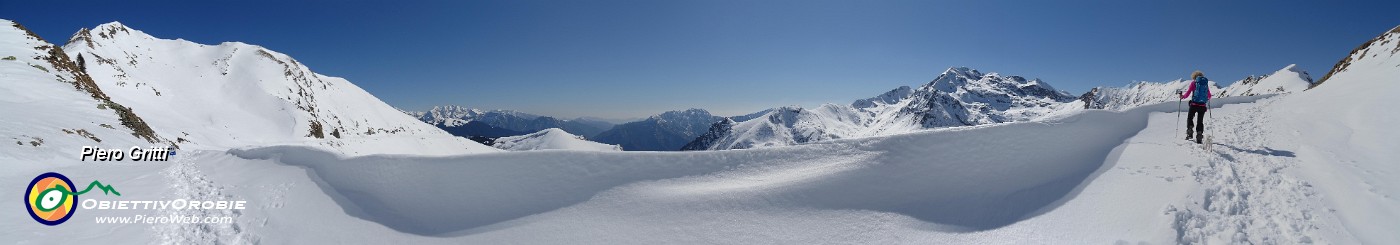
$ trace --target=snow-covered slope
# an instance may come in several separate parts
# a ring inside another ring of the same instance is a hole
[[[1327,78],[1325,82],[1306,91],[1280,100],[1267,112],[1280,119],[1272,122],[1270,126],[1280,128],[1282,137],[1268,140],[1272,142],[1300,142],[1297,153],[1299,160],[1310,163],[1293,172],[1308,178],[1315,187],[1352,235],[1365,244],[1379,244],[1400,241],[1400,233],[1396,233],[1394,227],[1400,227],[1400,176],[1400,150],[1400,130],[1396,130],[1396,125],[1400,125],[1400,113],[1396,113],[1396,105],[1400,105],[1400,98],[1395,95],[1400,89],[1400,27],[1400,25],[1365,43],[1347,56]]]
[[[183,146],[216,149],[254,145],[307,144],[336,150],[350,155],[384,153],[450,154],[491,151],[495,149],[453,136],[404,114],[344,79],[317,74],[291,57],[258,46],[235,42],[207,45],[181,40],[160,39],[115,22],[77,32],[64,47],[68,55],[81,63],[96,82],[113,100],[131,108],[144,117],[155,118],[148,122],[156,132]]]
[[[1400,32],[1400,25],[1394,29],[1390,30],[1386,33],[1376,37],[1363,43],[1354,49],[1335,64],[1333,68],[1311,87],[1315,87],[1328,81],[1335,75],[1348,70],[1352,64],[1369,58],[1376,59],[1388,54],[1380,50],[1387,49],[1383,46],[1394,41],[1391,40],[1393,33]],[[1395,50],[1392,48],[1390,55],[1394,54]],[[1376,44],[1379,42],[1385,44]]]
[[[848,105],[825,104],[815,109],[806,109],[794,106],[771,109],[751,120],[732,119],[712,126],[710,131],[685,146],[684,150],[714,150],[780,146],[835,139],[904,133],[930,128],[976,125],[1031,120],[1051,113],[1074,98],[1067,93],[1060,91],[1037,79],[1028,80],[1018,76],[1005,76],[995,73],[984,74],[976,70],[964,67],[954,67],[946,70],[934,80],[917,88],[901,87],[872,98],[858,100]]]
[[[7,20],[0,20],[0,141],[0,159],[20,160],[27,162],[34,160],[49,160],[59,156],[72,155],[83,146],[119,147],[144,146],[167,146],[171,143],[150,130],[144,119],[122,104],[111,101],[102,88],[94,84],[91,78],[64,54],[61,48],[49,43],[30,32],[17,23]]]
[[[1240,81],[1238,81],[1220,91],[1221,97],[1234,96],[1248,96],[1268,94],[1282,94],[1296,92],[1305,90],[1311,86],[1313,81],[1310,75],[1306,72],[1296,67],[1296,64],[1291,64],[1269,75],[1263,76],[1252,76]]]
[[[557,128],[551,128],[524,135],[503,137],[498,138],[494,141],[493,146],[501,149],[513,151],[540,150],[558,149],[571,150],[598,151],[622,151],[621,146],[604,144],[585,140],[582,136],[574,135]]]

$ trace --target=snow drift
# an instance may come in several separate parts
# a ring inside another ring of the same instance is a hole
[[[995,229],[1052,209],[1112,158],[1111,151],[1145,126],[1148,112],[1175,110],[1169,103],[1122,112],[1092,111],[1050,122],[1026,122],[941,130],[873,138],[838,140],[798,146],[755,150],[669,153],[657,152],[587,152],[565,151],[523,152],[442,157],[372,156],[346,158],[327,152],[301,147],[270,147],[230,151],[236,156],[252,159],[266,159],[307,168],[327,194],[335,197],[346,213],[408,233],[438,236],[457,236],[498,229],[509,229],[511,225],[501,223],[589,202],[652,202],[650,195],[664,195],[669,200],[683,200],[689,209],[735,209],[804,208],[822,210],[867,210],[900,214],[924,221],[944,232],[962,232]],[[1239,97],[1234,102],[1258,99]],[[622,189],[624,193],[601,194]]]

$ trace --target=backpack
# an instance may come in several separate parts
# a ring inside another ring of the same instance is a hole
[[[1190,102],[1196,104],[1205,104],[1208,102],[1209,98],[1208,80],[1203,76],[1201,76],[1196,78],[1194,87],[1196,91],[1192,91],[1192,96]]]

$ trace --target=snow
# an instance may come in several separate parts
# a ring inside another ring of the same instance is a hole
[[[371,221],[400,233],[447,239],[451,242],[594,243],[710,242],[715,243],[833,242],[852,243],[915,243],[922,241],[1009,242],[995,236],[974,235],[981,233],[1003,233],[1035,229],[1053,231],[1066,228],[1020,226],[1025,222],[1045,215],[1085,193],[1079,190],[1124,150],[1118,147],[1147,127],[1149,113],[1174,109],[1171,103],[1124,112],[1091,111],[1059,121],[1012,123],[752,150],[671,153],[546,151],[440,157],[378,156],[344,158],[323,151],[292,147],[274,147],[232,151],[233,156],[305,167],[321,182],[316,185],[329,196],[344,196],[334,201],[349,215]],[[1172,216],[1158,206],[1124,206],[1098,212],[1138,213],[1153,221],[1164,229],[1129,237],[1154,241],[1170,240]],[[1122,234],[1109,233],[1075,238],[1103,242]],[[1053,234],[1019,234],[1027,240],[1054,238]],[[429,190],[438,185],[452,190],[419,192],[403,190]],[[1054,222],[1084,222],[1081,216]],[[1183,144],[1179,150],[1197,149]],[[293,226],[273,229],[307,229]],[[1255,99],[1241,97],[1235,103]],[[1076,144],[1060,144],[1068,138]]]
[[[133,51],[135,63],[180,68],[164,72],[138,65],[87,65],[115,101],[129,103],[166,139],[189,135],[193,142],[170,162],[80,162],[74,151],[83,145],[122,147],[150,144],[131,135],[111,109],[98,109],[96,100],[67,82],[76,76],[33,58],[46,53],[32,47],[47,45],[0,21],[0,57],[17,56],[0,64],[0,135],[21,144],[0,144],[0,184],[19,187],[41,172],[59,172],[81,181],[100,180],[119,189],[124,195],[83,197],[132,200],[194,199],[247,200],[246,210],[82,210],[60,227],[29,223],[20,202],[0,202],[0,230],[0,237],[17,244],[94,243],[271,244],[371,243],[458,244],[1115,244],[1384,244],[1400,240],[1400,177],[1396,179],[1400,114],[1391,113],[1400,74],[1400,32],[1388,32],[1347,59],[1348,65],[1312,89],[1297,90],[1302,73],[1286,68],[1252,84],[1264,90],[1281,83],[1289,93],[1269,96],[1233,96],[1215,99],[1206,124],[1216,143],[1211,151],[1183,139],[1177,103],[1172,101],[1128,100],[1136,105],[1119,109],[1084,109],[1081,101],[1045,106],[1042,116],[1029,120],[815,141],[797,145],[722,151],[668,152],[628,152],[605,150],[554,128],[509,141],[521,146],[588,146],[596,150],[505,151],[460,143],[386,105],[344,80],[309,74],[305,80],[281,80],[286,71],[273,60],[292,63],[289,57],[268,51],[272,61],[223,49],[257,47],[233,42],[212,46],[136,37],[141,46],[94,42]],[[781,108],[750,119],[788,127],[809,123],[838,124],[856,121],[847,108],[903,107],[908,87],[862,102],[811,109]],[[234,216],[233,224],[96,224],[93,216],[169,215]],[[224,75],[200,72],[210,55],[230,55],[230,75],[254,79],[193,79]],[[307,138],[307,120],[348,133],[340,139]],[[76,47],[67,52],[104,55],[126,53]],[[85,129],[103,142],[65,132],[61,129]],[[400,133],[359,134],[377,128],[404,128]],[[22,188],[0,188],[0,196],[21,196]],[[282,88],[307,88],[316,100]],[[30,137],[45,139],[39,147],[26,144]],[[305,81],[326,86],[297,87]]]
[[[1237,82],[1223,89],[1220,96],[1247,96],[1267,94],[1278,94],[1295,92],[1305,90],[1313,84],[1312,79],[1308,73],[1296,67],[1296,64],[1291,64],[1271,74],[1253,81],[1248,80]]]
[[[574,135],[557,128],[549,128],[537,132],[524,135],[503,137],[496,139],[493,144],[494,147],[506,150],[515,151],[560,149],[565,150],[600,151],[620,151],[623,149],[619,146],[600,143],[585,140],[582,136]]]
[[[946,70],[935,79],[917,88],[902,86],[875,97],[855,101],[848,105],[826,104],[814,109],[806,109],[794,106],[776,108],[732,119],[736,122],[723,131],[712,131],[701,137],[702,141],[691,142],[684,150],[712,150],[741,149],[784,146],[835,139],[867,137],[906,133],[933,128],[1038,120],[1061,111],[1072,98],[1068,93],[1056,90],[1048,84],[1037,79],[1028,80],[1019,76],[1006,76],[996,73],[985,73],[966,67],[953,67]]]
[[[70,155],[85,145],[102,145],[147,146],[151,143],[131,136],[132,131],[124,127],[113,110],[100,107],[101,102],[74,86],[75,74],[60,70],[41,58],[49,55],[47,51],[35,48],[53,46],[12,27],[13,22],[0,19],[0,58],[15,56],[14,60],[0,60],[0,116],[0,156],[1,161],[20,170],[44,166],[38,163],[68,165],[72,163],[51,161],[55,155]],[[91,133],[92,138],[81,136],[79,132]]]
[[[381,153],[416,153],[440,155],[496,151],[490,147],[450,135],[443,131],[406,115],[344,79],[318,74],[289,56],[254,45],[235,42],[207,45],[181,40],[158,39],[116,21],[78,32],[64,50],[72,57],[84,56],[88,74],[115,100],[145,117],[160,118],[147,121],[158,134],[188,149],[222,149],[255,145],[311,145],[354,155]],[[317,126],[321,128],[319,137],[312,136]]]
[[[1270,126],[1280,128],[1279,137],[1268,142],[1298,142],[1297,156],[1305,163],[1295,173],[1314,180],[1319,194],[1327,196],[1324,200],[1339,217],[1348,230],[1361,243],[1376,244],[1400,241],[1400,233],[1396,233],[1394,228],[1400,225],[1400,180],[1394,176],[1400,171],[1396,164],[1400,156],[1400,133],[1393,129],[1400,121],[1400,114],[1394,113],[1394,105],[1400,102],[1394,94],[1400,87],[1395,81],[1400,74],[1400,58],[1395,55],[1400,48],[1400,27],[1382,35],[1366,49],[1352,55],[1346,70],[1335,73],[1323,84],[1280,101],[1267,112],[1277,119]]]

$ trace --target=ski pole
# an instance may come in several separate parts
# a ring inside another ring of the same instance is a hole
[[[1176,113],[1176,120],[1174,128],[1174,136],[1172,137],[1179,137],[1180,114],[1181,108],[1181,104],[1182,100],[1181,95],[1183,91],[1179,89],[1177,91],[1179,100],[1178,101],[1178,107]]]

